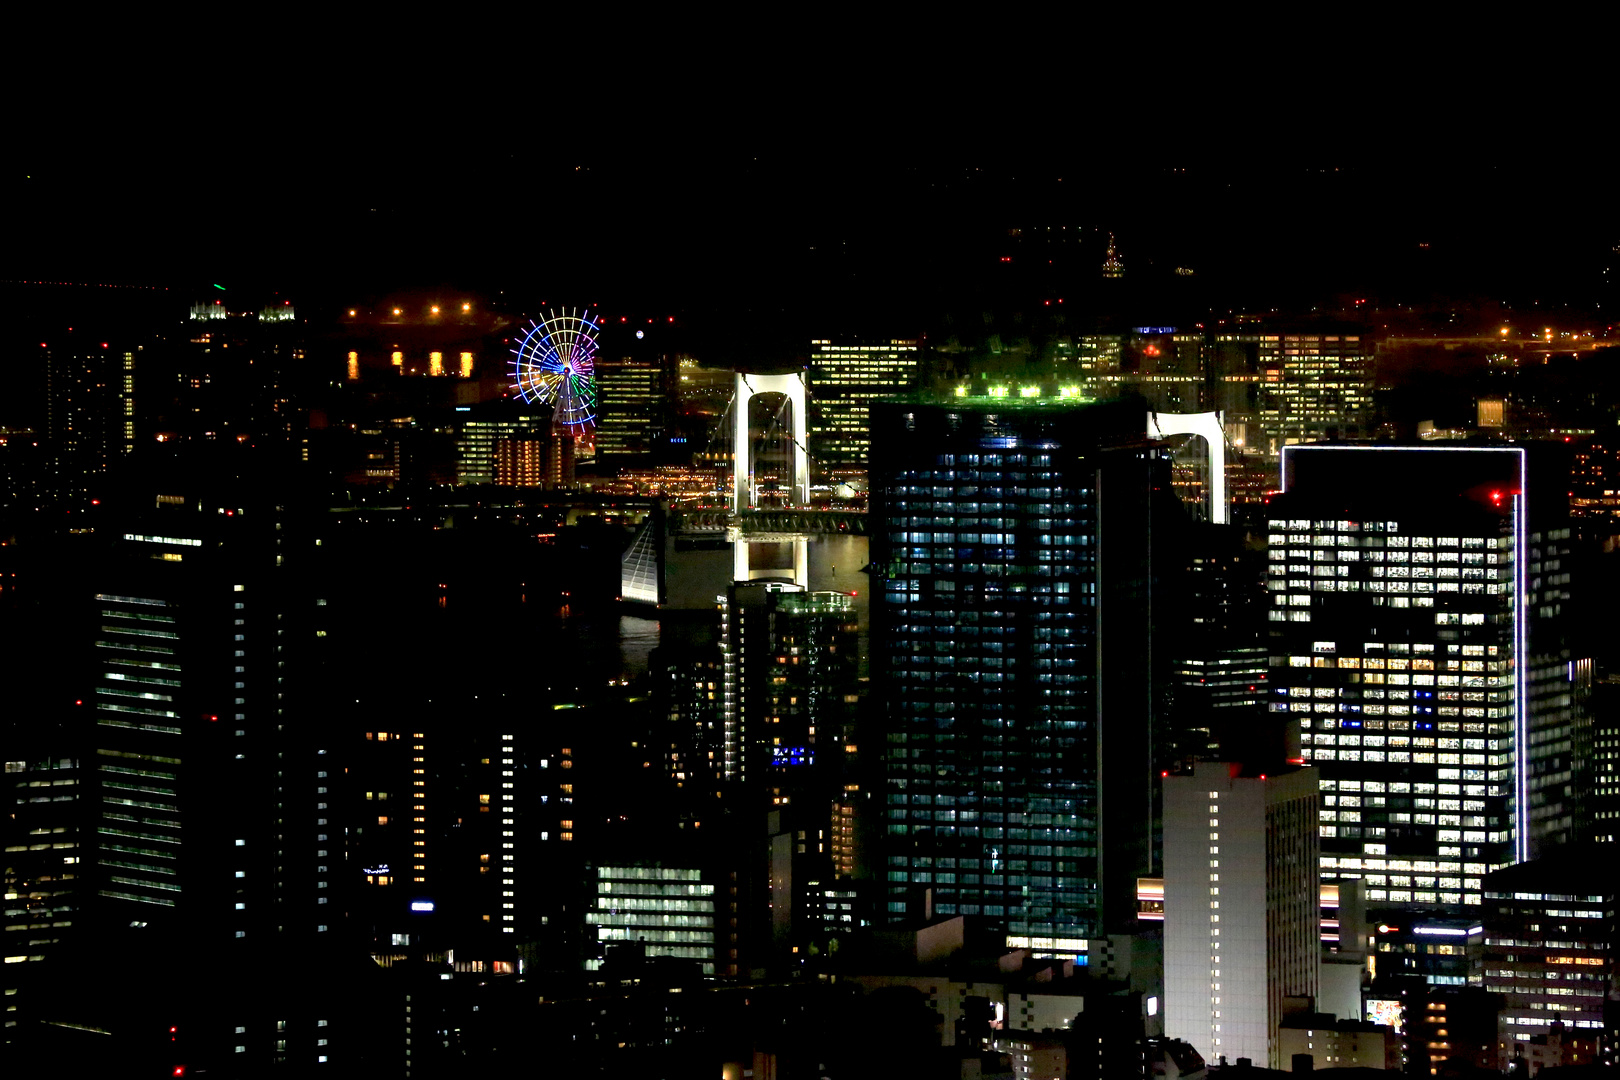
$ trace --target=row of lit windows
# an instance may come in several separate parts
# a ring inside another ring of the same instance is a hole
[[[1268,551],[1268,561],[1277,562],[1293,559],[1305,562],[1354,562],[1400,564],[1456,564],[1468,566],[1494,566],[1509,558],[1508,553],[1499,555],[1495,552],[1405,550],[1386,546],[1382,539],[1369,538],[1363,547],[1353,536],[1337,539],[1338,546],[1334,548],[1335,538],[1330,536],[1316,538],[1316,548],[1286,547],[1289,538],[1282,534],[1272,534]],[[1293,542],[1302,542],[1304,537],[1296,537]]]

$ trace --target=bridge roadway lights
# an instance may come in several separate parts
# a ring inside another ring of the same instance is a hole
[[[715,534],[732,530],[756,539],[759,534],[832,535],[865,536],[867,532],[865,515],[859,512],[841,511],[816,511],[792,512],[763,511],[734,515],[723,513],[691,513],[677,516],[672,522],[671,533],[677,535]]]

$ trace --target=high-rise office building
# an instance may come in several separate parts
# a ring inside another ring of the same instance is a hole
[[[1171,412],[1198,412],[1208,409],[1205,334],[1200,330],[1181,330],[1168,326],[1139,326],[1122,333],[1084,334],[1057,340],[1047,348],[1048,362],[1042,366],[1043,381],[1054,380],[1057,384],[1078,390],[1079,396],[1094,401],[1108,400],[1127,394],[1139,394],[1153,410]]]
[[[648,955],[693,960],[707,976],[717,974],[717,947],[723,942],[717,937],[718,891],[712,876],[701,869],[651,863],[635,866],[596,866],[593,909],[586,913],[586,922],[602,947],[622,943],[635,943]]]
[[[1118,334],[1086,334],[1058,340],[1051,345],[1050,375],[1060,383],[1079,387],[1081,396],[1094,401],[1108,400],[1118,395],[1123,341],[1123,336]]]
[[[1566,1027],[1565,1039],[1585,1043],[1581,1057],[1589,1063],[1605,1028],[1612,1032],[1612,1021],[1604,1022],[1613,1005],[1608,1000],[1615,939],[1617,893],[1612,877],[1593,864],[1602,850],[1574,848],[1494,872],[1484,880],[1484,950],[1480,961],[1485,989],[1501,996],[1502,1010],[1499,1022],[1499,1067],[1507,1069],[1534,1037],[1546,1035],[1553,1023],[1561,1021]]]
[[[1263,600],[1264,552],[1250,549],[1241,530],[1235,526],[1198,523],[1188,530],[1180,582],[1182,599],[1175,609],[1180,621],[1175,627],[1170,753],[1160,760],[1208,757],[1266,767],[1282,759],[1259,739],[1269,677]]]
[[[63,332],[57,341],[41,342],[46,374],[46,405],[45,441],[51,463],[51,476],[44,486],[57,497],[84,496],[115,461],[133,451],[136,434],[135,383],[137,358],[143,350],[134,343],[96,340],[81,333]]]
[[[814,402],[810,427],[816,460],[831,468],[865,468],[870,452],[872,402],[916,390],[921,374],[918,341],[894,338],[884,343],[866,344],[824,338],[811,341],[809,384]]]
[[[286,563],[298,561],[297,517],[277,479],[248,458],[217,456],[204,467],[163,467],[126,491],[120,526],[84,582],[88,633],[82,730],[87,800],[89,914],[103,936],[96,947],[119,949],[131,958],[74,1007],[88,1024],[109,1027],[138,1046],[141,1026],[159,1022],[179,1029],[172,1065],[207,1062],[224,1073],[281,1064],[311,1069],[330,1060],[336,1004],[318,989],[293,1008],[276,955],[330,947],[343,916],[335,898],[344,857],[341,827],[331,809],[344,774],[331,755],[331,733],[314,722],[319,689],[297,680],[312,611]],[[207,965],[225,980],[197,983],[180,974]]]
[[[604,458],[631,465],[650,456],[662,425],[665,402],[665,367],[663,362],[625,357],[616,361],[600,361],[596,367],[598,386],[598,413],[596,422],[595,441],[597,453]]]
[[[836,746],[843,737],[857,678],[856,620],[852,598],[840,592],[806,592],[790,584],[775,582],[735,583],[719,601],[721,653],[725,684],[722,705],[725,780],[764,786],[771,805],[782,806],[814,760],[818,741]]]
[[[498,483],[503,475],[510,484],[543,483],[554,471],[543,448],[551,441],[549,411],[519,408],[503,401],[479,406],[462,415],[456,448],[457,458],[456,482],[461,485]]]
[[[1356,327],[1329,330],[1293,331],[1262,329],[1216,333],[1209,346],[1211,375],[1216,399],[1211,406],[1222,411],[1235,449],[1257,453],[1274,463],[1283,446],[1368,434],[1373,419],[1371,340]]]
[[[664,770],[677,788],[704,798],[720,798],[725,778],[724,702],[727,694],[720,648],[710,643],[665,642],[652,653],[649,663],[656,714],[663,722]]]
[[[1132,404],[1088,406],[1041,398],[963,398],[939,402],[890,402],[874,407],[872,474],[874,529],[871,560],[882,581],[873,613],[873,685],[881,703],[887,918],[892,921],[933,913],[980,916],[1004,930],[1010,943],[1073,956],[1115,922],[1135,924],[1135,881],[1151,862],[1153,736],[1165,643],[1153,639],[1151,554],[1155,529],[1182,527],[1185,518],[1169,489],[1164,450],[1142,438],[1142,412]]]
[[[1370,904],[1480,905],[1483,874],[1572,837],[1581,795],[1577,761],[1586,733],[1585,700],[1591,668],[1571,628],[1570,532],[1563,514],[1561,477],[1539,475],[1547,461],[1523,447],[1297,447],[1283,451],[1283,492],[1270,503],[1269,562],[1271,714],[1301,744],[1297,754],[1319,768],[1322,779],[1322,871],[1324,879],[1363,878]]]
[[[1593,688],[1592,710],[1593,722],[1589,768],[1590,779],[1589,804],[1585,816],[1587,822],[1585,838],[1596,842],[1613,843],[1620,839],[1620,677],[1609,675],[1598,681]]]
[[[1279,1036],[1286,998],[1318,996],[1319,887],[1316,874],[1318,797],[1315,770],[1296,768],[1274,775],[1244,773],[1241,767],[1221,762],[1198,762],[1192,772],[1163,779],[1164,819],[1165,1035],[1191,1043],[1208,1057],[1248,1058],[1281,1068]]]
[[[71,943],[82,900],[81,769],[74,758],[47,758],[40,760],[7,760],[0,784],[0,841],[5,853],[0,878],[4,924],[0,931],[0,990],[4,1004],[0,1006],[0,1044],[9,1056],[29,1053],[40,1045],[39,1024],[48,1018],[53,989],[72,982],[66,971],[73,965],[63,956],[65,943]]]
[[[280,298],[256,311],[236,309],[222,301],[192,304],[188,318],[155,347],[151,360],[143,363],[142,413],[164,439],[203,439],[304,440],[308,394],[317,384],[307,360],[303,326],[292,303]]]

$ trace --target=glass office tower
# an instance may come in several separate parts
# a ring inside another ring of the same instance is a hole
[[[1134,918],[1134,880],[1151,862],[1154,710],[1162,677],[1152,630],[1152,539],[1155,523],[1172,531],[1185,520],[1170,490],[1164,451],[1144,439],[1141,403],[1088,406],[1049,400],[960,397],[946,401],[886,402],[874,408],[872,463],[872,568],[879,601],[873,607],[873,679],[883,710],[886,907],[889,921],[956,915],[980,916],[1006,931],[1009,943],[1073,956],[1117,918]]]
[[[1300,744],[1298,755],[1321,771],[1323,879],[1364,878],[1369,901],[1394,905],[1480,905],[1482,875],[1572,837],[1579,811],[1579,766],[1591,665],[1580,653],[1569,610],[1570,535],[1556,470],[1539,479],[1530,451],[1521,447],[1295,447],[1283,450],[1283,492],[1271,502],[1269,528],[1271,715],[1283,720]]]

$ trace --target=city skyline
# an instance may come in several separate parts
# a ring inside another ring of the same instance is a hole
[[[1176,140],[1141,98],[1108,134],[1059,109],[1007,113],[993,94],[908,121],[876,93],[856,135],[820,138],[858,98],[840,82],[815,123],[759,100],[702,113],[675,93],[634,122],[546,100],[524,128],[499,107],[348,116],[301,86],[254,122],[202,106],[161,130],[139,97],[106,104],[100,140],[49,123],[92,79],[27,118],[0,190],[17,209],[0,232],[0,371],[0,651],[14,671],[4,710],[4,1062],[46,1060],[183,1076],[496,1074],[531,1065],[576,1075],[1211,1079],[1233,1071],[1521,1069],[1614,1057],[1613,888],[1583,885],[1613,845],[1620,653],[1602,618],[1620,592],[1620,222],[1603,173],[1562,144],[1368,134],[1395,117],[1280,108],[1210,150]],[[1116,56],[1088,74],[1110,90],[1140,70]],[[1308,154],[1273,129],[1308,120],[1322,137]],[[604,64],[635,64],[603,34]]]

